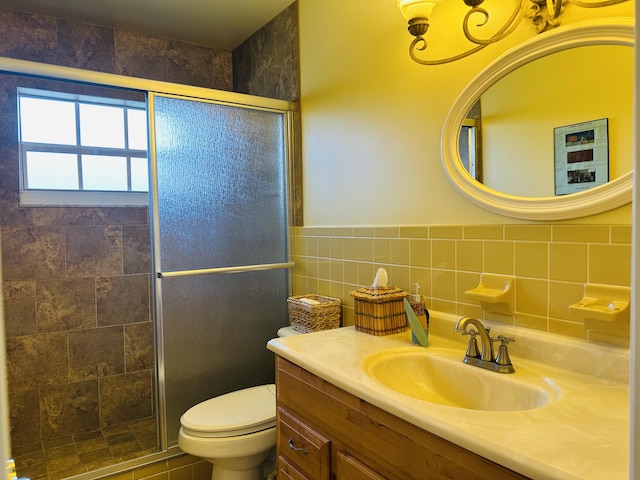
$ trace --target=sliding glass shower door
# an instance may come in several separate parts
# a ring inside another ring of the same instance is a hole
[[[247,386],[274,382],[274,358],[264,345],[287,320],[287,297],[289,293],[287,178],[288,112],[213,102],[175,96],[149,94],[152,163],[154,255],[157,332],[159,415],[163,420],[164,447],[176,444],[180,416],[190,407],[208,398]]]

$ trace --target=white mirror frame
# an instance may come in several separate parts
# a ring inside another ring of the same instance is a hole
[[[476,76],[456,99],[446,119],[441,140],[441,152],[444,169],[450,180],[460,193],[474,203],[493,212],[515,218],[548,221],[577,218],[600,213],[625,205],[632,201],[633,171],[628,172],[604,185],[588,190],[561,197],[526,197],[507,194],[492,189],[473,179],[463,166],[458,149],[460,127],[467,113],[482,93],[503,77],[514,70],[539,58],[570,48],[592,45],[611,45],[634,46],[634,19],[630,17],[609,17],[580,22],[541,34],[507,51]],[[554,88],[551,81],[549,87]]]

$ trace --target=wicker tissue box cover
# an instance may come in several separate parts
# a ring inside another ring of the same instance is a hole
[[[293,296],[288,298],[288,304],[291,327],[295,330],[304,333],[331,329],[340,327],[341,307],[341,300],[339,299],[320,295],[310,294],[306,295]]]
[[[363,287],[355,291],[351,291],[350,295],[354,298],[355,324],[356,330],[378,336],[398,333],[406,330],[407,320],[403,300],[409,293],[397,287],[390,286],[388,287]]]

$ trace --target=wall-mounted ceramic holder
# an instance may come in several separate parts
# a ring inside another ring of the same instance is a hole
[[[479,285],[473,289],[465,291],[466,298],[472,300],[479,301],[483,310],[498,313],[511,315],[513,311],[514,290],[513,285],[515,279],[511,276],[483,273],[481,275]]]
[[[616,336],[629,337],[630,321],[630,287],[595,284],[585,284],[584,297],[578,302],[569,306],[569,312],[575,318],[581,319],[587,329]]]

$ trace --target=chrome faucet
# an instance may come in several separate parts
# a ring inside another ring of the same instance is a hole
[[[480,320],[470,317],[462,317],[456,324],[455,330],[463,334],[471,336],[465,356],[464,363],[491,370],[500,373],[513,373],[515,370],[510,359],[507,346],[509,342],[514,342],[515,338],[508,338],[501,335],[492,339],[490,335],[490,329],[485,327]],[[494,357],[493,344],[494,341],[501,341],[498,351],[498,355]],[[478,352],[476,336],[479,335],[481,340],[481,350],[479,354]]]

